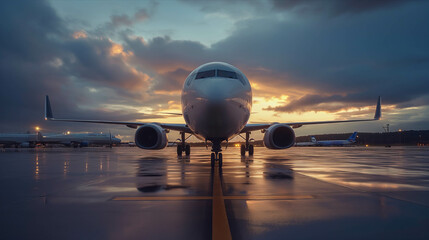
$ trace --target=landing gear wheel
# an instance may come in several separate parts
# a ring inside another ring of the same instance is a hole
[[[215,153],[211,153],[211,167],[213,168],[215,165],[215,159],[216,161],[215,157]]]
[[[189,156],[190,154],[190,145],[186,145],[185,148],[185,152],[186,156]]]
[[[249,156],[253,156],[254,152],[254,146],[253,145],[249,145],[249,151],[248,149],[249,153]]]
[[[222,153],[220,153],[218,154],[219,168],[222,168],[223,162],[223,158]]]
[[[181,145],[177,145],[177,154],[178,156],[182,156],[182,146]]]
[[[241,149],[241,156],[244,156],[246,151],[245,147],[246,146],[242,144],[241,147],[240,151]]]

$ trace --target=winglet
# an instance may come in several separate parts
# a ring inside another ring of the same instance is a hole
[[[379,95],[377,103],[376,110],[374,117],[374,120],[380,120],[381,118],[381,98]]]
[[[50,103],[49,97],[50,96],[46,95],[45,102],[45,120],[49,120],[53,118],[53,115]]]

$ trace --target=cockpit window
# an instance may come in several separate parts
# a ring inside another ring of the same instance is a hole
[[[223,77],[228,78],[237,79],[237,74],[235,72],[222,70],[218,70],[217,75],[219,77]]]
[[[207,70],[209,71],[198,72],[198,74],[197,74],[195,79],[200,79],[204,78],[215,77],[216,73],[215,75],[215,70]]]

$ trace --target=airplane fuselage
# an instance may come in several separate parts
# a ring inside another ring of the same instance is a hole
[[[202,139],[210,141],[221,141],[228,140],[239,134],[246,124],[250,116],[252,104],[252,93],[250,83],[244,74],[238,69],[229,64],[217,62],[204,64],[192,71],[185,81],[182,92],[182,111],[184,119],[188,127],[193,131],[194,135]]]

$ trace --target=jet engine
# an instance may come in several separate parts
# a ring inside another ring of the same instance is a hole
[[[156,124],[146,124],[138,128],[135,134],[135,142],[137,146],[143,149],[162,149],[166,147],[168,143],[166,131],[163,128]]]
[[[271,126],[265,131],[265,134],[263,140],[265,146],[270,149],[284,149],[289,148],[293,146],[295,142],[295,135],[294,131],[290,126],[283,124],[275,124]]]

